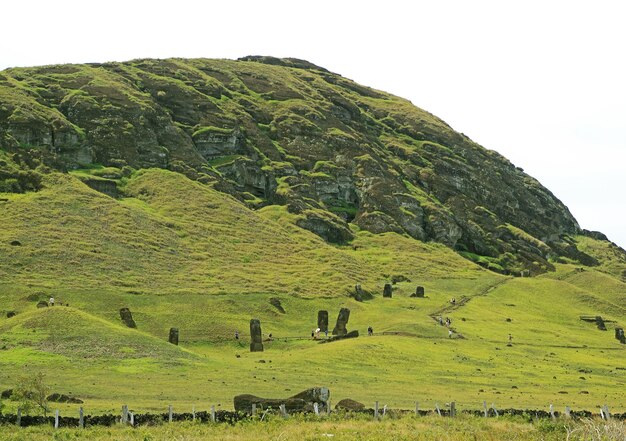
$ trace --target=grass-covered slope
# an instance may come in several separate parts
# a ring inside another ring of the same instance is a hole
[[[0,148],[11,155],[0,163],[0,190],[19,192],[39,187],[28,178],[41,162],[61,171],[99,164],[123,169],[157,167],[181,172],[198,181],[214,183],[216,189],[233,195],[255,209],[279,204],[298,216],[297,225],[335,243],[349,243],[354,237],[352,226],[375,233],[394,232],[422,240],[432,240],[462,252],[464,256],[499,273],[519,274],[526,270],[535,275],[553,269],[553,262],[567,258],[590,264],[597,263],[568,239],[581,231],[566,207],[539,183],[497,153],[483,148],[433,115],[396,96],[368,88],[302,60],[249,57],[237,61],[197,59],[137,60],[121,63],[52,66],[8,69],[0,73]],[[92,186],[115,193],[115,184],[92,180]],[[22,176],[16,176],[15,163],[22,167]]]
[[[578,237],[602,265],[595,267],[556,263],[556,271],[536,277],[514,278],[496,274],[468,261],[441,244],[425,243],[397,233],[376,234],[353,227],[354,239],[347,245],[332,245],[296,225],[301,215],[274,204],[255,211],[231,196],[171,171],[151,169],[105,179],[115,180],[120,193],[114,199],[85,185],[85,171],[45,174],[41,191],[3,194],[0,240],[0,391],[15,386],[18,375],[44,371],[53,390],[82,398],[87,409],[116,411],[126,402],[136,409],[163,411],[170,402],[179,410],[207,408],[213,402],[230,408],[233,394],[244,393],[281,397],[314,385],[330,386],[335,402],[346,396],[369,403],[376,399],[393,407],[412,408],[416,400],[426,407],[454,400],[462,407],[478,408],[484,399],[503,407],[545,407],[550,403],[590,409],[605,402],[615,409],[624,409],[622,389],[626,382],[625,347],[614,338],[614,328],[626,324],[626,288],[618,276],[623,268],[604,241]],[[352,310],[347,329],[360,331],[360,338],[321,345],[308,337],[317,324],[317,310],[328,310],[331,329],[342,306]],[[253,316],[260,319],[265,337],[271,332],[276,340],[265,343],[265,353],[249,353],[248,323]],[[138,329],[125,328],[118,313],[121,307],[131,308]],[[374,298],[361,303],[349,296],[358,282]],[[606,319],[607,332],[579,318],[598,315]],[[439,316],[452,318],[453,339],[434,319]],[[166,343],[171,326],[180,330],[180,347]],[[384,282],[396,280],[392,299],[381,297]],[[58,306],[38,310],[36,304],[53,296]],[[426,298],[410,297],[417,285],[425,286]],[[376,330],[373,338],[366,335],[368,325]],[[278,299],[284,312],[269,302]],[[240,342],[233,339],[235,329],[241,333]],[[11,410],[16,403],[4,400]]]

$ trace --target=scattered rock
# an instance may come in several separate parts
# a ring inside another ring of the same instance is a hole
[[[20,241],[16,240],[14,240],[10,242],[10,245],[13,246],[20,246],[22,245]]]
[[[348,398],[340,400],[337,404],[336,403],[335,409],[339,410],[354,411],[359,411],[365,409],[365,405],[364,404],[354,400]]]

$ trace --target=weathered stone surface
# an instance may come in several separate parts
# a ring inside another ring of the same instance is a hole
[[[264,350],[262,340],[262,333],[261,329],[260,320],[256,319],[250,319],[250,332],[251,336],[250,351],[253,352],[261,352]]]
[[[234,405],[235,411],[244,412],[251,412],[252,404],[256,404],[257,410],[264,410],[269,408],[278,409],[280,405],[284,404],[287,412],[312,412],[314,407],[314,403],[318,403],[318,410],[326,410],[327,403],[330,397],[330,392],[328,388],[320,387],[316,387],[299,393],[291,397],[282,399],[278,398],[263,398],[248,394],[239,395],[234,397]]]
[[[393,289],[391,284],[389,283],[384,284],[383,297],[387,298],[391,298],[392,296],[392,291]]]
[[[178,328],[170,328],[168,342],[175,345],[178,345],[179,341],[179,332]]]
[[[127,327],[131,328],[135,328],[137,327],[135,322],[132,316],[132,314],[129,308],[121,308],[119,312],[120,312],[120,317],[121,319]]]
[[[599,330],[601,330],[606,331],[607,329],[604,321],[602,317],[600,316],[596,316],[595,318],[595,322]]]
[[[348,398],[340,400],[337,404],[336,403],[335,409],[339,410],[352,411],[358,411],[366,409],[364,404],[354,400]]]
[[[326,332],[328,329],[328,311],[323,310],[319,310],[321,311],[318,311],[317,326],[320,330],[322,332]]]
[[[350,310],[347,308],[341,308],[337,320],[336,325],[331,333],[334,335],[343,335],[347,334],[347,325],[349,318],[350,314]]]
[[[415,297],[422,298],[425,296],[425,291],[423,286],[417,286],[416,289],[415,293],[411,294],[410,298],[411,297]]]

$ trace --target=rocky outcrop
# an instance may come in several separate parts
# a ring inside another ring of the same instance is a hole
[[[131,62],[10,69],[0,72],[0,92],[7,97],[0,109],[0,149],[9,152],[37,151],[43,163],[62,171],[94,163],[110,166],[155,167],[169,168],[230,193],[255,209],[270,204],[286,205],[291,213],[297,214],[297,224],[330,242],[343,243],[352,240],[355,227],[375,233],[394,232],[425,241],[440,242],[493,271],[515,274],[527,271],[532,275],[552,269],[551,261],[564,257],[590,266],[597,262],[576,248],[568,237],[582,232],[567,208],[548,190],[496,152],[484,149],[434,116],[397,97],[364,87],[303,60],[256,56],[233,60],[135,60]],[[0,168],[0,191],[30,191],[40,186],[8,165]],[[115,198],[116,183],[89,179],[85,183]],[[594,238],[607,239],[600,232],[584,232]]]

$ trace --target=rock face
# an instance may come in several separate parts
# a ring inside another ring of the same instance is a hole
[[[332,331],[332,335],[341,336],[347,334],[347,323],[349,319],[350,314],[350,310],[347,308],[341,308],[337,320],[336,325]]]
[[[314,408],[314,403],[317,403],[319,411],[326,411],[330,393],[328,388],[320,387],[316,387],[304,391],[291,397],[283,399],[272,399],[257,397],[249,394],[239,395],[234,397],[234,405],[235,411],[241,412],[250,413],[252,409],[252,404],[256,404],[258,410],[264,410],[269,408],[278,409],[280,405],[285,405],[287,412],[312,412]]]
[[[262,340],[262,334],[261,329],[260,320],[256,319],[250,319],[250,332],[251,336],[250,351],[253,352],[261,352],[264,350]]]
[[[179,332],[178,328],[170,328],[168,342],[175,345],[178,345],[179,341]]]
[[[349,223],[374,233],[395,232],[418,239],[440,242],[493,271],[517,274],[527,269],[533,275],[553,268],[549,261],[560,256],[592,263],[568,238],[581,230],[567,208],[546,188],[494,151],[486,150],[433,115],[400,98],[360,85],[308,62],[266,57],[247,57],[238,61],[197,59],[135,60],[129,62],[6,69],[0,73],[0,150],[8,155],[0,167],[0,191],[20,192],[40,189],[42,179],[32,158],[54,169],[65,170],[97,164],[113,167],[168,168],[212,185],[258,208],[271,204],[286,205],[298,225],[331,242],[349,242],[354,237]],[[86,184],[115,197],[118,191],[113,182],[88,180]],[[587,233],[602,238],[601,233]]]
[[[121,308],[120,311],[120,317],[121,319],[127,327],[131,328],[135,328],[137,327],[135,322],[133,319],[131,311],[127,308]]]
[[[328,311],[323,310],[319,310],[321,311],[318,311],[317,326],[320,330],[322,332],[326,332],[328,329]]]

